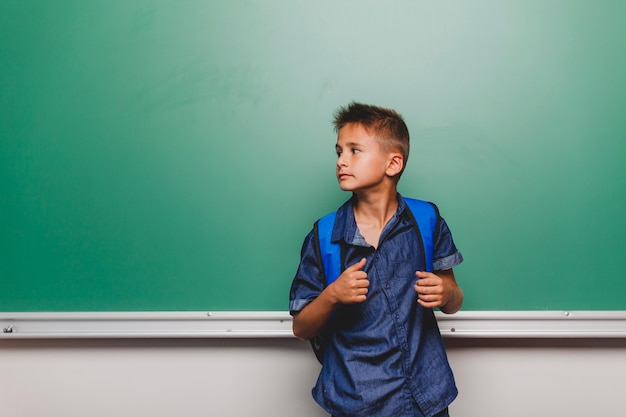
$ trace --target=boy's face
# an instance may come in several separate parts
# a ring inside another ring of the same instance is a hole
[[[336,147],[338,157],[336,167],[336,173],[339,184],[342,190],[356,192],[375,189],[381,186],[393,175],[397,174],[398,152],[384,152],[377,139],[366,130],[361,124],[346,124],[339,132]],[[402,164],[400,155],[400,169]]]

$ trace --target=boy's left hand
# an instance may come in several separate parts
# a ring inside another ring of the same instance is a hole
[[[463,299],[463,293],[457,284],[452,269],[445,271],[437,271],[437,274],[428,272],[417,271],[416,275],[418,279],[415,284],[414,289],[418,295],[417,302],[425,308],[434,308],[438,307],[443,311],[447,313],[454,313],[460,309]]]

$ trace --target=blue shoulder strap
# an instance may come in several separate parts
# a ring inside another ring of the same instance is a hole
[[[434,245],[434,239],[438,226],[438,221],[439,217],[436,207],[432,203],[416,199],[404,198],[405,202],[408,206],[417,226],[416,229],[418,234],[422,239],[427,272],[432,272],[433,267]]]
[[[341,251],[340,244],[331,242],[332,233],[336,216],[336,211],[321,218],[317,223],[317,233],[320,249],[320,253],[326,286],[335,281],[341,273]]]
[[[417,226],[416,230],[423,243],[424,254],[426,261],[426,271],[432,272],[433,257],[434,251],[434,235],[437,229],[438,215],[436,208],[433,204],[425,201],[407,198],[403,198],[409,209]],[[336,280],[342,272],[341,267],[341,251],[340,244],[331,242],[332,232],[336,216],[335,211],[321,218],[317,223],[317,235],[320,249],[320,253],[326,285],[328,285]]]

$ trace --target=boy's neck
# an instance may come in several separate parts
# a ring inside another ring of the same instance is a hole
[[[365,224],[378,229],[382,229],[396,211],[398,206],[397,195],[395,188],[384,192],[364,194],[356,194],[354,209],[355,218],[359,227]]]

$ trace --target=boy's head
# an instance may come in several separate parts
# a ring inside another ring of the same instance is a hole
[[[364,127],[368,133],[376,138],[381,148],[385,152],[399,152],[403,158],[403,167],[396,179],[399,179],[406,166],[409,154],[410,148],[409,134],[408,129],[401,115],[394,110],[377,106],[368,105],[356,102],[352,102],[346,106],[340,108],[335,112],[333,124],[337,134],[345,126],[349,124],[358,124]]]

